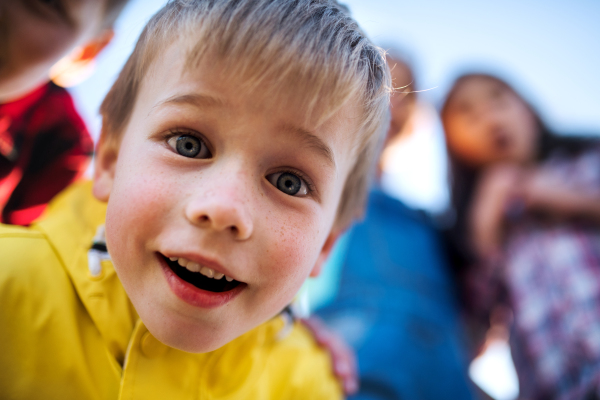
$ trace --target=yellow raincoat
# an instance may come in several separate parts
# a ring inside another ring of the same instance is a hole
[[[97,228],[103,222],[106,206],[92,198],[90,182],[72,186],[55,199],[40,222],[29,228],[0,225],[0,399],[145,399],[337,399],[341,397],[341,388],[334,378],[328,355],[319,349],[302,326],[295,324],[289,335],[282,339],[277,336],[284,324],[282,317],[274,318],[213,352],[201,354],[192,354],[167,347],[154,338],[139,319],[122,286],[109,260],[102,261],[102,271],[99,276],[91,276],[88,266],[88,252]]]

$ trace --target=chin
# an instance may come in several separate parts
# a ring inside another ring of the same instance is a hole
[[[190,338],[170,337],[163,341],[161,338],[157,337],[159,341],[168,346],[175,349],[190,353],[206,353],[211,352],[220,348],[226,344],[227,342],[220,341],[216,340],[198,340],[198,338]]]
[[[158,320],[156,324],[149,322],[146,327],[154,337],[162,343],[170,347],[183,351],[191,353],[204,353],[216,350],[235,338],[228,335],[219,334],[217,329],[211,329],[204,326],[201,327],[196,324],[186,323],[171,323]]]

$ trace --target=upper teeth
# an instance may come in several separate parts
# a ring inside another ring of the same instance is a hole
[[[225,277],[228,282],[234,281],[232,280],[234,279],[222,273],[216,272],[212,269],[197,263],[191,261],[184,258],[174,257],[170,257],[170,261],[177,261],[179,265],[193,272],[198,272],[203,275],[207,277],[212,278],[219,280]]]

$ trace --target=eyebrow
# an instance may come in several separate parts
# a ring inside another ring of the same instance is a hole
[[[206,107],[225,106],[227,103],[222,100],[208,95],[196,94],[185,94],[183,95],[176,95],[169,98],[158,103],[152,107],[153,109],[157,107],[167,104],[187,104],[192,105],[198,107]]]
[[[282,129],[286,132],[293,134],[299,137],[310,147],[316,150],[327,162],[330,166],[335,167],[336,163],[331,148],[324,143],[319,137],[313,134],[305,129],[298,127],[290,125],[284,125]]]
[[[283,131],[293,134],[299,137],[310,147],[316,150],[331,166],[335,167],[336,163],[331,148],[324,143],[320,138],[305,129],[291,125],[285,124],[282,128]],[[193,94],[175,95],[154,105],[151,109],[167,104],[187,104],[199,107],[206,107],[225,106],[228,104],[221,99],[207,95],[197,94]]]

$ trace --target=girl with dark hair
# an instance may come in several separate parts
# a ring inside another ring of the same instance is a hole
[[[511,341],[522,397],[530,399],[567,399],[600,398],[600,141],[589,137],[557,136],[550,131],[530,105],[508,84],[496,77],[483,74],[470,74],[459,77],[450,91],[441,111],[450,162],[452,202],[456,218],[450,236],[455,263],[468,288],[472,289],[466,305],[472,310],[489,310],[503,302],[511,308],[514,320]]]

